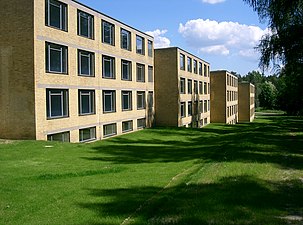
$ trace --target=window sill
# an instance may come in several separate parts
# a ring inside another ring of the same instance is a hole
[[[64,72],[65,73],[61,72],[51,71],[47,71],[45,72],[49,74],[62,75],[68,75],[68,73]]]
[[[47,117],[47,120],[53,120],[60,119],[69,118],[69,116],[59,116],[61,117],[57,116],[59,117]]]
[[[46,24],[45,26],[59,31],[63,31],[67,33],[68,33],[68,29],[61,29],[57,27],[49,25]]]
[[[90,75],[82,74],[78,74],[78,76],[83,77],[95,77],[95,75]]]

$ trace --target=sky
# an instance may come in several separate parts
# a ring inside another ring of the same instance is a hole
[[[259,64],[260,53],[254,49],[258,44],[262,36],[268,32],[266,23],[260,23],[258,16],[243,0],[138,0],[77,0],[80,2],[141,31],[145,32],[155,37],[154,44],[155,48],[178,47],[187,51],[210,63],[211,70],[225,70],[237,72],[243,76],[253,70],[259,70],[258,64]]]

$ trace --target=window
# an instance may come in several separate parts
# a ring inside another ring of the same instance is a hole
[[[47,135],[47,140],[50,141],[68,142],[70,142],[70,132],[61,132],[63,133],[59,133]]]
[[[94,17],[91,15],[85,12],[78,10],[78,35],[81,36],[86,37],[92,39],[94,39]]]
[[[62,89],[46,89],[46,95],[47,113],[47,117],[48,119],[59,118],[68,117],[68,90]]]
[[[115,112],[116,110],[116,92],[114,91],[103,91],[103,113],[108,113]]]
[[[136,38],[136,52],[139,54],[145,55],[143,54],[145,54],[144,49],[144,38],[142,37],[137,35]]]
[[[147,99],[148,107],[149,109],[153,108],[154,104],[154,96],[153,91],[149,91],[148,94]]]
[[[191,116],[192,114],[192,102],[190,102],[192,101],[188,102],[188,116]]]
[[[94,53],[81,50],[78,50],[78,74],[81,76],[94,76],[94,67],[95,63],[94,62]]]
[[[131,81],[132,79],[132,63],[130,61],[122,60],[121,61],[121,78],[122,80],[126,80]]]
[[[52,73],[56,73],[67,74],[67,73],[68,51],[66,46],[59,45],[51,43],[46,42],[46,72]]]
[[[180,70],[185,70],[185,56],[184,55],[180,53]]]
[[[122,91],[122,111],[127,111],[132,110],[132,92],[130,91]]]
[[[186,113],[185,102],[181,102],[180,105],[180,112],[181,118],[185,117],[186,115]]]
[[[210,94],[210,83],[207,83],[208,88],[207,89],[207,93]]]
[[[138,64],[137,62],[137,82],[145,82],[145,65],[141,64]]]
[[[148,41],[148,56],[151,57],[153,56],[153,42],[149,40]]]
[[[202,75],[203,67],[202,69],[202,64],[203,63],[199,62],[199,75]]]
[[[198,94],[198,82],[196,81],[194,81],[194,93],[197,94]]]
[[[79,99],[79,115],[84,115],[95,114],[95,91],[93,90],[80,90],[78,91]]]
[[[67,31],[67,5],[61,2],[54,0],[46,0],[46,6],[45,10],[46,10],[45,22],[46,26],[48,26],[60,29],[60,30]]]
[[[199,82],[199,94],[203,94],[203,82]]]
[[[137,107],[138,111],[140,109],[145,109],[145,92],[139,91],[137,93]]]
[[[102,21],[102,42],[105,43],[112,45],[116,44],[115,43],[114,38],[115,26],[112,24],[108,22],[104,21]]]
[[[106,125],[103,126],[103,133],[104,137],[107,137],[112,136],[117,134],[117,127],[115,123],[114,124],[110,124]]]
[[[204,82],[204,94],[207,94],[207,82]]]
[[[140,119],[138,119],[137,122],[137,128],[139,129],[147,127],[146,126],[146,119],[144,118]]]
[[[131,34],[130,32],[126,30],[121,28],[121,48],[124,49],[129,50],[130,52],[131,48]]]
[[[193,63],[194,73],[197,74],[198,72],[197,64],[197,60],[194,60]]]
[[[207,66],[208,65],[204,64],[204,77],[207,77]]]
[[[106,78],[115,79],[115,58],[107,56],[103,56],[102,58],[103,64],[103,76],[101,77]]]
[[[208,100],[208,111],[210,111],[210,100]]]
[[[153,82],[154,78],[153,80],[153,67],[152,66],[148,66],[148,82]]]
[[[204,100],[204,112],[208,112],[207,104],[207,100]]]
[[[122,122],[122,131],[123,133],[128,132],[133,130],[133,121],[131,120],[132,121],[128,121]]]
[[[180,78],[180,92],[181,94],[185,94],[185,78]]]
[[[79,140],[80,142],[84,142],[94,140],[96,139],[96,127],[92,127],[90,128],[80,129],[79,132]]]
[[[188,72],[192,72],[192,59],[189,57],[187,57],[187,70]]]
[[[203,101],[202,99],[199,103],[199,113],[203,113]]]
[[[188,94],[192,94],[192,80],[189,79],[188,82]]]

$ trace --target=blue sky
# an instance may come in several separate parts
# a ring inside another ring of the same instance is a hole
[[[149,33],[155,37],[155,47],[162,47],[177,46],[203,59],[211,64],[211,70],[225,69],[231,71],[235,71],[239,74],[244,75],[253,70],[258,70],[259,53],[254,50],[260,39],[267,31],[266,24],[261,24],[256,13],[246,4],[241,0],[154,0],[150,1],[144,0],[77,0],[80,2],[125,23],[142,31]]]

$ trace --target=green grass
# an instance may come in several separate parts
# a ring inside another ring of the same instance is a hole
[[[188,224],[192,225],[211,224],[249,224],[262,225],[303,224],[303,120],[295,117],[275,116],[259,116],[254,123],[248,124],[228,125],[212,124],[202,129],[170,128],[149,129],[99,142],[87,144],[76,144],[35,141],[8,141],[0,140],[0,225],[66,224],[93,225],[132,224]]]

